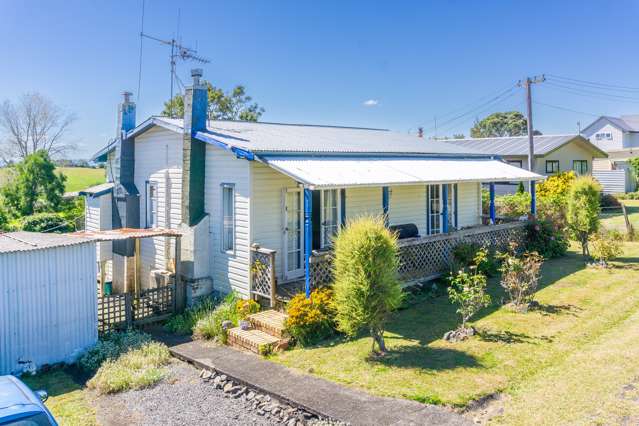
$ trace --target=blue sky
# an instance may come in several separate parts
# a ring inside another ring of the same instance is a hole
[[[438,134],[468,133],[474,119],[497,110],[524,109],[522,89],[514,90],[488,106],[472,110],[525,76],[544,73],[572,78],[635,87],[639,87],[639,1],[533,1],[360,2],[354,1],[205,1],[199,2],[146,0],[145,32],[168,39],[176,34],[180,10],[180,38],[212,61],[203,67],[206,79],[226,89],[241,83],[266,110],[262,120],[269,121],[382,127],[408,133],[423,125],[428,137],[434,134],[434,117],[438,116]],[[81,147],[72,157],[87,157],[114,134],[116,107],[123,89],[137,92],[141,1],[25,1],[3,0],[0,4],[0,100],[13,99],[27,91],[39,91],[78,116],[71,136]],[[556,81],[534,87],[535,101],[585,113],[578,113],[535,104],[534,127],[547,134],[575,132],[579,120],[584,125],[594,119],[593,114],[639,113],[639,91],[613,91],[600,87],[575,87]],[[137,120],[159,113],[169,94],[168,49],[145,39],[143,50],[143,69]],[[187,82],[191,64],[179,64],[179,75]],[[598,95],[599,91],[627,98]]]

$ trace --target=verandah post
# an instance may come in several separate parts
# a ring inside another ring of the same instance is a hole
[[[305,279],[305,290],[306,298],[310,298],[311,286],[310,261],[312,246],[312,192],[309,188],[304,188],[303,198],[304,210],[304,257]]]
[[[531,208],[531,215],[535,216],[536,214],[536,182],[534,181],[530,181],[530,185],[531,203],[530,210]]]
[[[390,198],[389,187],[385,186],[383,187],[382,188],[382,204],[384,219],[385,226],[387,226],[388,228],[389,222],[389,216],[388,218],[389,210],[389,206]]]
[[[489,187],[489,192],[490,202],[489,206],[490,224],[493,225],[496,223],[495,202],[495,184],[490,182]]]
[[[442,188],[442,233],[449,233],[449,222],[448,199],[448,185],[443,183]]]

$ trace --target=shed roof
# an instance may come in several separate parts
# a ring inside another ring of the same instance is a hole
[[[407,134],[381,129],[315,125],[233,121],[208,121],[207,131],[193,135],[209,143],[217,142],[228,147],[233,147],[257,153],[271,152],[360,153],[417,154],[448,155],[486,155],[470,147],[461,147],[439,141],[428,141],[415,135]],[[156,125],[178,132],[183,132],[183,120],[164,117],[152,117],[132,130],[130,136],[135,136]]]
[[[520,136],[516,137],[477,138],[455,139],[448,139],[443,141],[461,147],[478,150],[486,154],[490,154],[502,156],[528,156],[528,136]],[[608,155],[582,136],[575,134],[569,134],[567,135],[542,135],[534,136],[534,148],[535,156],[544,156],[569,143],[573,142],[578,143],[587,148],[595,152],[596,156],[603,157]]]
[[[73,233],[74,236],[96,241],[111,241],[143,238],[167,236],[168,237],[177,237],[182,236],[182,233],[176,230],[161,228],[144,228],[140,229],[134,228],[117,228],[119,229],[106,230],[90,231],[86,230]]]
[[[68,246],[92,242],[92,240],[73,234],[39,233],[35,232],[17,231],[19,232],[0,233],[0,253],[6,253],[26,251],[43,249]]]
[[[274,155],[261,157],[269,166],[305,185],[312,189],[338,187],[397,185],[441,183],[522,181],[541,180],[542,176],[497,160],[485,159],[444,159],[417,157],[378,158],[349,156],[342,157],[328,156],[278,156]]]
[[[96,197],[112,192],[114,185],[113,181],[100,184],[82,190],[77,193],[80,195],[87,195],[91,196]]]

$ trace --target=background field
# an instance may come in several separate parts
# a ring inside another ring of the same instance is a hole
[[[101,168],[64,167],[57,168],[58,172],[64,174],[67,178],[65,191],[72,192],[105,182],[105,170]],[[6,180],[7,169],[0,169],[0,186],[2,186]]]

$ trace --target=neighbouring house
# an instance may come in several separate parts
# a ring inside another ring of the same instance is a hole
[[[573,170],[579,175],[590,174],[593,168],[593,163],[600,159],[605,159],[608,155],[601,149],[582,136],[574,134],[567,135],[542,135],[534,136],[534,172],[542,175],[549,176],[561,172]],[[528,169],[528,152],[529,146],[528,135],[518,137],[477,138],[444,140],[445,142],[454,144],[463,148],[474,149],[487,154],[497,155],[510,164],[521,168]],[[519,183],[513,182],[505,182],[496,186],[498,194],[514,193]]]
[[[43,365],[74,361],[85,349],[97,342],[96,248],[93,240],[65,234],[11,232],[0,234],[0,375],[35,370]]]
[[[128,93],[119,109],[118,138],[96,154],[93,160],[105,162],[109,185],[84,191],[87,197],[87,215],[100,221],[96,226],[87,218],[87,227],[173,228],[181,233],[180,278],[186,285],[189,300],[216,290],[223,292],[236,291],[244,297],[265,297],[272,301],[293,291],[306,290],[330,280],[331,237],[349,220],[365,214],[386,214],[387,224],[400,232],[402,252],[401,273],[404,279],[421,279],[445,269],[453,243],[468,240],[502,244],[521,235],[521,223],[483,226],[481,183],[541,180],[542,176],[505,163],[497,156],[443,142],[427,142],[415,136],[378,129],[311,125],[222,121],[207,121],[207,86],[200,80],[201,72],[193,71],[194,84],[186,89],[184,118],[151,117],[136,125],[135,106]],[[170,240],[161,237],[142,240],[138,253],[143,287],[155,285],[151,275],[176,264]],[[114,284],[126,274],[134,248],[113,240],[111,255],[99,254],[111,263],[109,271]],[[494,224],[494,194],[492,190],[490,216]]]
[[[632,192],[636,190],[637,178],[633,173],[628,163],[628,159],[639,156],[639,115],[623,115],[619,117],[601,116],[582,130],[582,135],[608,154],[608,158],[596,161],[593,165],[593,175],[602,183],[605,192]]]

